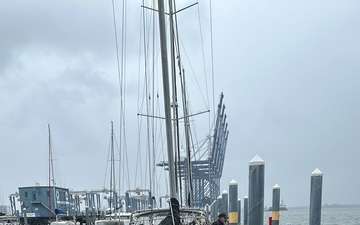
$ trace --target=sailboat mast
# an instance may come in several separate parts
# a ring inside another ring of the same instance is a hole
[[[178,199],[178,195],[175,184],[176,184],[176,176],[174,166],[174,157],[172,133],[171,117],[170,94],[169,82],[168,59],[166,41],[165,17],[164,2],[163,0],[158,0],[159,23],[160,39],[161,54],[163,83],[164,99],[165,116],[166,128],[167,143],[168,155],[169,173],[170,193],[170,198],[174,198]]]
[[[110,215],[112,212],[112,207],[114,207],[114,212],[115,210],[115,189],[115,167],[114,148],[114,136],[113,125],[113,121],[111,121],[111,144],[110,169],[110,208]]]
[[[171,59],[171,63],[172,89],[172,102],[173,116],[174,120],[173,121],[174,127],[173,131],[175,144],[174,145],[175,159],[174,161],[175,169],[176,188],[179,192],[180,205],[182,205],[182,192],[181,173],[176,172],[181,170],[180,148],[179,137],[179,133],[178,106],[176,76],[176,66],[175,45],[175,32],[174,19],[174,15],[175,3],[173,6],[173,0],[169,0],[169,12],[170,26],[169,24],[170,30],[170,43]]]
[[[56,185],[54,176],[53,159],[52,146],[51,141],[51,137],[50,124],[48,124],[48,131],[49,137],[48,141],[49,147],[49,196],[49,208],[51,212],[51,201],[50,188],[51,184],[50,181],[51,179],[53,189],[54,207],[54,211],[57,207],[57,201],[56,190],[55,185]]]
[[[48,197],[49,201],[48,202],[49,214],[51,211],[51,180],[51,139],[50,128],[50,124],[48,124],[48,158],[49,156],[48,161]]]
[[[181,87],[182,85],[183,101],[184,120],[185,136],[186,144],[187,162],[188,182],[187,181],[188,186],[187,201],[188,206],[192,207],[193,205],[193,197],[192,176],[192,170],[191,159],[190,138],[190,128],[189,115],[187,103],[185,79],[185,73],[183,70],[182,76]]]

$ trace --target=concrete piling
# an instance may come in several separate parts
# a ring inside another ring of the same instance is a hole
[[[249,163],[249,212],[249,216],[248,220],[250,225],[263,225],[264,215],[264,179],[265,167],[265,163],[257,154]]]
[[[241,225],[241,209],[242,211],[241,206],[241,199],[238,199],[238,204],[237,202],[238,206],[237,210],[238,212],[238,219],[237,224],[240,225]]]
[[[276,184],[275,184],[273,188],[272,205],[272,225],[279,225],[279,219],[280,201],[280,186]]]
[[[310,200],[310,204],[309,221],[309,225],[320,225],[321,223],[321,217],[322,187],[322,183],[323,173],[317,168],[312,172],[311,177],[311,181]]]
[[[223,212],[223,202],[221,194],[219,197],[218,195],[217,201],[217,205],[216,203],[217,209],[216,217],[214,218],[217,218],[217,215],[222,212]]]
[[[90,224],[89,215],[89,208],[87,205],[85,209],[86,217],[86,225],[89,225]]]
[[[238,185],[236,181],[235,180],[231,180],[229,184],[229,215],[229,224],[232,225],[236,225],[238,222],[238,201],[237,203],[238,195]]]
[[[249,209],[249,203],[248,196],[245,196],[244,199],[244,225],[248,225],[249,223],[248,219]]]
[[[211,217],[214,221],[217,216],[217,200],[214,200],[211,206]]]
[[[208,204],[206,204],[205,206],[206,216],[207,214],[207,219],[210,219],[211,215],[210,209],[210,205]]]
[[[223,202],[222,207],[222,211],[220,211],[226,213],[227,216],[228,214],[228,210],[229,206],[228,208],[229,198],[229,194],[225,189],[222,193],[222,200]]]
[[[24,221],[24,225],[28,225],[27,212],[25,207],[23,210]]]

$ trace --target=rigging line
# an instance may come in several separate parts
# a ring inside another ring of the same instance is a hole
[[[156,15],[156,11],[151,11],[152,19],[153,24],[148,27],[152,27],[152,50],[146,55],[150,55],[152,52],[152,58],[151,56],[152,61],[151,65],[151,78],[148,78],[149,86],[151,82],[152,97],[151,101],[152,111],[152,115],[160,115],[160,110],[155,106],[159,106],[159,95],[158,91],[157,83],[159,82],[154,80],[159,76],[155,76],[157,68],[155,63],[158,61],[158,57],[160,54],[160,50],[158,46],[157,48],[156,42],[157,38],[156,37],[157,35],[155,23]],[[152,185],[151,190],[155,191],[156,183],[156,178],[155,180],[156,172],[156,165],[155,161],[156,157],[157,141],[157,136],[156,138],[158,132],[156,132],[158,123],[157,116],[153,116],[155,117],[150,118],[151,124],[150,128],[148,125],[148,130],[151,131],[151,138],[148,143],[150,144],[151,148],[152,156],[148,159],[152,159],[152,178],[150,181],[150,185]],[[154,8],[154,1],[153,6]],[[158,111],[154,110],[157,109]]]
[[[49,204],[48,206],[51,212],[51,197],[50,193],[51,189],[50,191],[51,181],[51,159],[52,161],[51,154],[51,137],[50,128],[50,124],[48,124],[48,161],[49,159],[48,168],[48,189],[49,199],[48,204]],[[50,218],[50,213],[49,216]]]
[[[160,149],[159,150],[158,154],[160,159],[160,157],[162,153],[163,159],[164,160],[165,160],[164,157],[164,147],[165,139],[163,135],[166,132],[163,132],[163,128],[162,124],[164,124],[158,120],[156,120],[157,122],[155,127],[157,128],[154,130],[158,130],[156,137],[156,143],[155,141],[156,147],[155,145],[156,149]],[[159,114],[161,110],[160,105],[161,102],[160,101],[159,96],[157,96],[156,109],[156,113]],[[164,175],[165,179],[166,188],[168,188],[168,184],[167,179],[168,178],[164,172],[165,176]],[[158,184],[161,182],[159,181],[156,183]],[[160,177],[157,178],[160,179]],[[157,194],[160,195],[160,193]],[[162,172],[164,171],[163,169]],[[161,160],[157,160],[159,161]],[[168,189],[167,190],[168,192]]]
[[[215,96],[215,90],[214,65],[214,55],[213,38],[213,30],[212,13],[212,0],[209,0],[210,10],[210,30],[211,48],[211,70],[212,82],[213,102],[213,123],[215,123],[216,113]],[[210,121],[209,124],[211,124]]]
[[[186,58],[189,63],[189,66],[193,76],[196,82],[196,84],[200,92],[202,98],[205,104],[207,109],[211,107],[207,104],[207,103],[202,90],[200,87],[199,82],[196,76],[195,77],[195,72],[191,63],[189,62],[191,61],[187,53],[187,51],[186,51],[182,42],[180,38],[180,42],[183,47],[184,48],[182,48],[185,53]]]
[[[140,77],[141,65],[140,61],[141,61],[141,46],[142,39],[140,38],[139,42],[139,46],[138,59],[139,59],[138,64],[138,75],[137,100],[138,98],[137,105],[137,109],[139,114],[142,110],[142,108],[144,101],[144,99],[146,99],[146,95],[141,94],[140,89],[141,91],[141,84],[140,82],[141,78]],[[137,117],[137,156],[140,156],[136,158],[135,169],[135,177],[133,185],[135,188],[137,179],[139,164],[140,166],[139,160],[141,163],[141,153],[140,155],[141,145],[141,138],[142,122],[142,118]],[[145,18],[143,9],[140,10],[139,32],[139,38],[140,36],[141,38],[143,33],[145,33],[145,25],[143,27],[142,24],[145,24]],[[140,98],[140,96],[145,96],[145,97]],[[142,4],[144,4],[144,0],[142,2]],[[129,186],[129,191],[130,189],[130,184]],[[142,89],[143,91],[145,88]]]
[[[152,130],[151,135],[152,149],[152,171],[150,166],[149,171],[150,175],[151,174],[149,182],[150,186],[150,191],[154,192],[155,184],[155,178],[154,180],[155,172],[155,123],[155,119],[153,118],[149,118],[150,121],[151,119],[151,126]],[[152,115],[154,115],[155,111],[155,106],[154,108],[155,100],[155,81],[154,77],[155,61],[155,36],[156,34],[155,29],[155,25],[151,27],[154,29],[152,30],[153,38],[152,37],[153,43],[152,58],[153,62],[152,75],[153,79],[152,80],[152,106]],[[152,18],[153,23],[155,20],[155,12],[151,12]],[[151,158],[149,158],[149,165],[151,161]]]
[[[147,114],[149,114],[151,109],[151,102],[153,99],[153,95],[149,94],[152,89],[150,85],[150,77],[154,76],[153,75],[151,71],[150,76],[149,77],[148,65],[149,67],[148,61],[149,63],[149,56],[148,54],[152,51],[149,51],[149,47],[151,46],[149,43],[150,39],[149,38],[151,33],[150,28],[152,26],[147,26],[148,23],[152,23],[152,22],[151,18],[150,21],[146,20],[145,13],[145,9],[143,9],[144,15],[144,22],[143,27],[144,25],[144,53],[145,63],[144,67],[145,71],[145,84],[144,82],[145,88],[145,106]],[[151,189],[151,182],[152,178],[151,171],[151,150],[152,148],[151,143],[152,136],[151,138],[152,130],[150,129],[152,121],[148,118],[146,118],[146,132],[147,142],[146,146],[145,165],[145,171],[144,171],[146,174],[146,168],[148,168],[149,177],[150,185],[150,191]],[[144,181],[141,176],[141,183],[144,182],[144,186],[147,182],[147,177],[146,175]],[[149,30],[146,30],[146,27],[149,27]],[[146,35],[149,34],[149,36]]]
[[[191,155],[189,130],[190,128],[190,124],[188,116],[189,112],[188,105],[188,100],[186,99],[186,95],[185,72],[184,69],[182,75],[180,79],[181,88],[183,95],[183,99],[182,97],[183,103],[183,109],[185,117],[184,120],[185,139],[186,143],[187,162],[187,166],[189,173],[188,182],[189,188],[188,195],[188,206],[192,207],[192,199],[193,195],[192,190],[192,182],[193,180],[191,171]]]
[[[169,195],[169,186],[168,177],[166,176],[165,167],[161,167],[164,168],[160,171],[164,174],[165,183],[166,193],[166,195]],[[163,161],[167,160],[165,155],[164,148],[165,143],[164,138],[160,139],[162,140],[161,144],[162,148],[161,146],[162,152],[161,150],[162,156],[162,160],[163,158],[162,162]],[[160,183],[160,175],[158,178],[158,183]],[[160,197],[160,193],[158,193],[159,195]]]
[[[106,183],[108,168],[108,163],[110,160],[109,161],[111,150],[110,151],[111,145],[111,136],[110,134],[110,139],[108,145],[108,150],[107,154],[108,152],[107,156],[105,170],[104,183],[103,187],[104,185],[104,189],[106,185],[105,183]]]
[[[147,38],[147,33],[146,29],[148,21],[145,13],[145,11],[143,8],[144,22],[143,24],[144,28],[144,64],[145,62],[144,69],[145,69],[144,72],[145,78],[144,76],[145,81],[144,84],[145,92],[144,96],[145,96],[144,100],[145,104],[145,108],[147,113],[149,112],[148,97],[148,92],[149,88],[148,83],[148,69],[147,71],[148,63],[148,58],[147,54],[148,50]],[[150,146],[149,145],[145,145],[147,150],[146,152],[145,161],[145,169],[147,165],[147,155],[149,151]],[[144,182],[144,181],[141,175],[140,183],[141,183],[141,186],[143,186],[142,182]],[[147,129],[146,131],[147,136],[147,141],[149,138],[149,134]],[[146,122],[146,127],[150,126],[148,125],[149,121],[147,119]],[[142,168],[140,168],[140,174],[141,173],[142,175]],[[148,176],[145,176],[145,180],[146,178]],[[141,167],[142,164],[140,164],[140,167]]]
[[[114,0],[112,0],[112,3],[113,19],[114,32],[115,40],[116,54],[117,64],[118,76],[119,80],[119,84],[120,90],[119,88],[120,93],[120,97],[122,97],[122,92],[121,75],[120,65],[119,52],[118,39],[117,34],[116,23],[115,8],[114,4]],[[122,105],[122,99],[120,99],[121,102],[120,107],[120,111],[121,113]]]
[[[56,153],[57,153],[55,148],[54,147],[54,141],[50,132],[50,124],[48,124],[50,142],[49,143],[49,147],[51,159],[51,167],[52,181],[55,186],[57,185],[60,186],[64,186],[64,182],[62,180],[60,164]]]
[[[201,47],[203,59],[203,65],[204,75],[206,90],[206,94],[208,109],[210,108],[209,93],[208,81],[207,76],[206,64],[204,46],[204,41],[202,28],[201,23],[200,9],[199,5],[197,5],[198,13],[198,18],[200,37],[201,43]],[[210,131],[210,122],[209,125],[209,133]],[[210,119],[210,114],[208,118]]]
[[[124,187],[125,183],[125,179],[127,178],[127,183],[129,183],[129,178],[128,163],[126,164],[127,166],[127,173],[125,173],[125,161],[128,162],[127,160],[128,158],[127,151],[125,151],[123,152],[124,156],[125,159],[126,157],[126,160],[122,160],[121,156],[120,145],[119,147],[118,143],[115,133],[114,136],[114,143],[116,144],[116,148],[118,151],[119,156],[120,156],[119,160],[117,160],[119,163],[119,178],[120,178],[122,174],[124,182],[122,182],[122,187],[120,181],[119,183],[119,194],[120,192],[120,187],[124,188],[123,189],[121,190],[125,190]],[[122,173],[120,173],[120,168],[122,168],[124,172]],[[126,142],[126,138],[124,138],[124,142]]]
[[[115,198],[116,192],[115,172],[115,159],[114,142],[114,136],[113,125],[113,121],[111,121],[111,171],[110,188],[110,193],[112,193],[111,199],[114,198]],[[116,205],[115,207],[114,202],[110,202],[113,203],[113,205],[110,209],[110,211],[113,206],[115,211]]]
[[[130,176],[128,158],[129,160],[128,154],[127,147],[126,150],[124,153],[124,158],[125,158],[124,160],[123,167],[125,166],[125,162],[126,160],[126,170],[128,189],[130,189],[130,185],[129,187],[130,181]],[[124,139],[125,143],[127,141],[126,137],[125,135]],[[124,170],[125,172],[125,168],[123,168],[123,172]],[[125,185],[123,189],[125,190]],[[126,146],[128,145],[126,144],[125,144]]]
[[[180,80],[180,84],[182,84],[183,81],[180,79],[184,79],[182,75],[183,73],[185,76],[185,72],[183,68],[182,68],[180,46],[179,34],[177,18],[177,13],[175,14],[176,28],[176,41],[175,43],[177,47],[178,55],[178,63]],[[179,177],[180,181],[180,195],[181,205],[182,203],[182,187],[181,176]],[[182,88],[182,92],[186,95],[186,87]],[[179,156],[179,169],[181,168],[180,155]],[[196,3],[192,5],[191,6],[198,4]],[[188,109],[188,107],[186,106],[184,107]],[[185,195],[186,196],[188,194],[184,193]],[[186,50],[183,47],[184,51]],[[186,105],[186,103],[182,104],[185,105]],[[185,198],[185,203],[186,201],[186,197]],[[179,150],[180,152],[180,148],[179,146]],[[188,60],[189,62],[191,61],[189,60]],[[185,121],[187,120],[185,119],[184,119]],[[175,10],[176,12],[176,7]],[[199,89],[201,90],[200,87]],[[185,125],[186,127],[186,122]],[[191,183],[191,178],[190,181]],[[178,10],[177,12],[179,12]],[[187,137],[186,139],[188,139]],[[175,3],[174,4],[175,6]],[[185,53],[186,55],[186,52]],[[183,100],[184,102],[184,99]]]
[[[121,106],[122,108],[120,112],[120,119],[119,124],[120,122],[119,134],[120,132],[119,143],[120,143],[119,148],[120,163],[121,163],[122,156],[121,154],[125,152],[126,148],[126,140],[125,125],[126,127],[125,118],[125,114],[126,98],[125,94],[126,92],[125,88],[126,88],[125,82],[126,82],[125,78],[126,66],[126,59],[125,55],[126,51],[126,20],[127,16],[126,5],[126,0],[123,1],[122,10],[122,28],[121,33],[122,37],[121,40],[121,65],[120,63],[121,71],[121,83],[122,87],[121,98]],[[120,192],[121,182],[121,178],[120,178],[122,173],[120,164],[119,166],[119,194]]]
[[[126,35],[127,31],[126,27],[127,15],[127,1],[123,1],[123,18],[122,23],[123,21],[122,30],[122,54],[123,64],[122,62],[123,70],[123,104],[124,102],[123,109],[123,116],[122,121],[123,119],[123,127],[122,125],[123,132],[123,136],[122,134],[123,140],[123,152],[122,152],[127,163],[126,165],[127,171],[126,169],[128,181],[127,183],[130,184],[129,168],[128,159],[127,145],[126,128],[126,118],[125,114],[126,102],[126,75],[125,77],[126,71],[126,64],[127,66],[126,59],[126,49],[127,43],[126,45],[127,40]],[[125,160],[124,160],[122,165],[124,166],[125,164]],[[120,154],[120,161],[121,159],[121,152]],[[125,168],[122,170],[125,172]],[[120,138],[119,142],[120,140],[121,142],[121,136]],[[123,182],[123,186],[124,184],[126,182]],[[120,189],[120,185],[119,183],[119,187]],[[124,174],[125,177],[125,173],[122,174]],[[121,126],[120,129],[121,131]],[[120,178],[119,181],[120,183]]]
[[[142,42],[143,40],[143,45],[141,45],[141,40],[139,45],[143,46],[144,54],[144,69],[145,81],[142,88],[140,88],[140,80],[142,80],[141,75],[141,62],[140,64],[141,59],[140,54],[141,56],[141,46],[139,49],[139,58],[138,85],[138,99],[141,99],[142,99],[140,104],[138,100],[138,109],[140,113],[142,111],[142,107],[145,101],[145,106],[147,103],[147,78],[146,80],[147,74],[147,62],[146,51],[147,47],[146,40],[146,24],[147,22],[144,8],[141,8],[141,18],[139,27],[140,37],[144,36],[143,37]],[[138,174],[140,177],[140,182],[142,182],[142,169],[141,167],[142,163],[141,144],[142,122],[142,118],[138,118],[137,122],[138,126],[138,145],[136,163],[135,172],[134,187],[136,187]],[[145,90],[145,94],[140,92],[140,89]],[[145,97],[141,98],[140,98],[140,95]],[[142,2],[144,5],[144,0]]]
[[[178,50],[178,57],[179,75],[181,76],[180,52],[177,47],[176,43],[178,36],[177,16],[175,13],[175,22],[174,24],[173,16],[176,11],[176,3],[170,0],[169,3],[170,18],[169,16],[170,24],[170,38],[172,59],[171,62],[172,71],[173,87],[173,105],[174,103],[173,112],[174,118],[173,123],[175,128],[174,133],[175,152],[177,152],[177,156],[175,153],[175,161],[174,165],[175,167],[175,171],[181,171],[180,150],[180,143],[179,139],[180,131],[179,123],[178,102],[176,77],[175,54],[175,49]],[[182,203],[182,194],[181,173],[175,173],[180,175],[178,175],[176,181],[176,187],[179,192],[180,206]]]
[[[141,71],[141,60],[142,48],[140,47],[144,47],[144,73],[146,78],[147,69],[147,65],[148,65],[147,61],[146,52],[147,46],[148,46],[146,42],[146,21],[144,9],[142,7],[141,12],[141,18],[139,26],[140,27],[139,32],[139,37],[144,37],[144,38],[140,40],[139,47],[140,45],[138,56],[139,54],[138,60],[139,58],[138,67],[138,100],[141,99],[141,101],[138,101],[137,105],[138,113],[142,112],[143,110],[144,102],[148,101],[147,100],[147,94],[139,91],[141,90],[146,90],[147,79],[145,79],[143,85],[145,85],[141,88],[140,89],[141,84],[140,81],[142,80]],[[143,45],[141,45],[142,40],[143,41]]]
[[[191,135],[190,136],[191,142],[191,146],[190,150],[191,148],[193,152],[192,159],[194,159],[194,161],[197,161],[198,160],[196,156],[197,151],[195,151],[195,147],[193,135]],[[191,134],[192,134],[192,130],[190,126],[189,131]]]
[[[201,23],[200,12],[200,8],[199,4],[197,8],[198,10],[198,18],[200,30],[201,43],[201,47],[203,58],[204,74],[206,89],[206,102],[208,106],[207,108],[210,109],[211,107],[210,101],[209,98],[209,90],[208,83],[206,66],[204,46],[204,41],[202,28]],[[209,113],[208,118],[208,131],[210,134],[211,130],[211,113]],[[214,95],[214,88],[212,91]],[[212,67],[212,62],[210,62],[210,63]]]
[[[146,97],[145,107],[146,109],[146,113],[149,114],[151,110],[151,103],[153,100],[153,95],[154,94],[150,95],[150,89],[151,91],[150,85],[149,87],[150,81],[148,84],[148,79],[150,80],[148,76],[147,66],[148,58],[148,51],[147,47],[150,45],[146,45],[146,40],[150,40],[148,39],[147,38],[147,33],[148,32],[144,31],[144,47],[145,64],[145,96],[148,96],[149,93],[149,97]],[[145,169],[148,168],[148,173],[150,185],[150,191],[152,190],[151,179],[152,181],[151,158],[151,152],[152,148],[151,143],[150,145],[152,138],[152,130],[150,129],[152,122],[149,118],[146,118],[146,127],[147,127],[146,131],[147,143],[150,143],[148,144],[146,146],[146,161]],[[144,179],[145,185],[147,182],[147,176],[145,176],[145,181]],[[146,23],[144,23],[144,30],[147,26],[146,25]]]
[[[120,62],[119,49],[118,39],[116,23],[115,7],[114,0],[112,0],[113,23],[116,52],[117,67],[118,77],[119,86],[120,102],[120,107],[119,105],[120,111],[120,116],[119,114],[120,119],[119,124],[120,122],[120,127],[122,126],[122,122],[123,104],[123,75],[122,70],[123,68]],[[112,171],[111,172],[110,185],[110,189],[115,189],[113,190],[114,192],[116,187],[115,182],[115,173]],[[121,141],[121,134],[122,130],[121,127],[119,131],[120,133],[120,140],[118,141]],[[114,165],[111,165],[111,170],[115,170],[113,169]],[[112,152],[112,160],[114,160],[114,157]],[[111,184],[113,182],[114,184],[113,183],[114,186],[112,188]],[[113,132],[112,134],[112,141],[113,139]],[[123,56],[122,53],[121,56]]]

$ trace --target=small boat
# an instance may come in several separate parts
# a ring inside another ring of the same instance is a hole
[[[67,215],[60,210],[60,212],[57,208],[56,210],[55,208],[56,216],[56,220],[51,222],[50,221],[50,225],[76,225],[75,218],[73,219],[75,220],[66,220],[62,218]]]
[[[169,209],[165,209],[167,208],[152,210],[153,209],[137,211],[132,214],[131,221],[132,224],[173,224],[173,219],[176,224],[187,224],[192,225],[201,224],[205,225],[206,224],[211,224],[208,218],[207,211],[200,209],[180,207],[177,212],[175,209],[174,211],[169,213]],[[171,216],[174,215],[174,217]]]
[[[5,215],[0,215],[0,225],[18,225],[20,224],[18,218],[15,216],[10,216],[5,214],[7,213],[1,213]]]
[[[49,224],[52,225],[75,225],[75,222],[74,221],[64,220],[63,221],[61,220],[59,221],[54,221]]]
[[[106,216],[105,219],[97,220],[95,221],[95,225],[122,225],[129,224],[130,222],[131,213],[127,213],[123,212],[125,213],[114,213],[110,216]]]
[[[279,211],[288,211],[287,207],[286,206],[283,202],[283,200],[281,200],[281,202],[279,206]],[[265,211],[273,211],[272,208],[273,207],[268,207],[270,208],[265,208]]]
[[[283,202],[283,200],[282,200],[280,205],[280,209],[279,207],[280,211],[287,211],[288,210],[286,206]]]

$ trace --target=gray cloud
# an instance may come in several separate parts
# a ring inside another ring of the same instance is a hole
[[[224,91],[230,133],[225,160],[221,190],[228,189],[228,183],[234,178],[239,184],[239,197],[247,195],[248,163],[257,154],[264,159],[266,165],[265,204],[270,206],[272,186],[277,183],[281,186],[281,194],[287,206],[309,205],[310,174],[317,167],[324,173],[323,203],[360,203],[360,199],[355,197],[360,183],[356,170],[360,145],[358,138],[360,132],[359,79],[360,33],[358,27],[360,20],[358,2],[299,1],[291,2],[274,1],[263,3],[234,1],[212,2],[214,51],[215,99],[217,103],[219,92]],[[11,179],[0,186],[4,198],[21,186],[32,185],[36,182],[47,185],[47,124],[51,123],[54,144],[62,174],[63,184],[77,190],[101,188],[104,183],[110,131],[110,121],[113,120],[118,135],[120,120],[120,101],[111,2],[37,1],[17,1],[1,2],[0,13],[0,90],[1,159],[0,170],[9,172]],[[197,7],[178,15],[182,44],[186,51],[182,58],[189,82],[189,93],[193,96],[190,103],[192,112],[204,111],[211,102],[203,101],[200,93],[191,88],[205,85],[205,71],[210,80],[210,35],[208,19],[209,13],[208,2],[199,2],[204,40],[200,43],[197,27]],[[137,119],[136,114],[139,110],[137,83],[140,68],[138,64],[140,25],[140,3],[130,1],[128,5],[126,55],[126,115],[128,159],[132,176],[141,173],[134,168],[138,160],[135,154],[146,147],[137,143]],[[197,118],[198,140],[204,138],[208,128],[208,116]],[[202,55],[202,44],[205,48],[205,68],[201,60],[195,59]],[[119,22],[121,17],[120,4],[116,9]],[[139,185],[140,181],[131,180],[129,186]],[[177,8],[185,6],[187,2],[182,3]],[[142,154],[143,165],[146,156]]]

